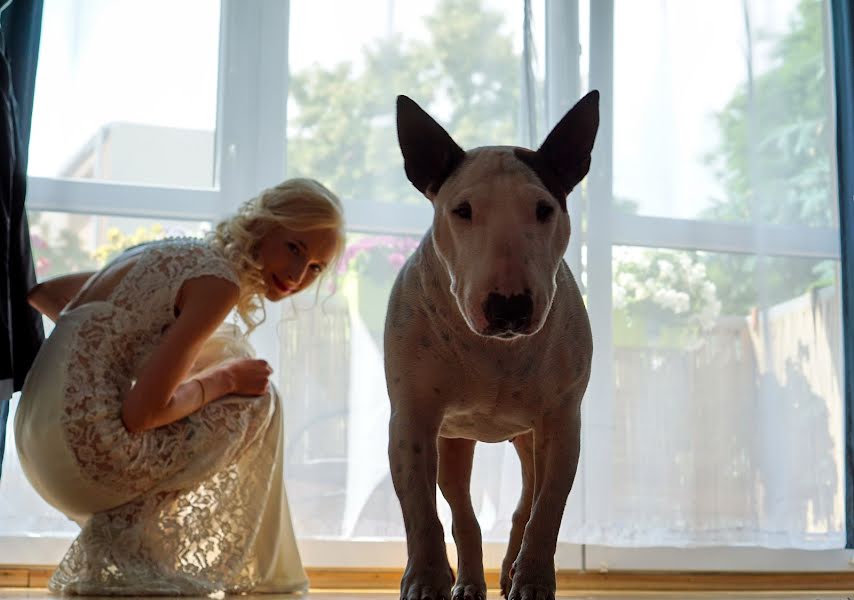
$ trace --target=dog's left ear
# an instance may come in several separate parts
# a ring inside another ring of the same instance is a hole
[[[400,148],[403,155],[406,175],[413,185],[428,197],[436,193],[445,181],[461,163],[465,157],[465,153],[439,124],[416,103],[406,96],[400,94],[397,98],[397,129]]]
[[[531,167],[547,187],[556,197],[565,211],[566,196],[586,175],[590,169],[591,155],[599,124],[599,91],[593,90],[576,103],[555,126],[537,151],[533,152],[520,149],[516,151],[517,157]]]

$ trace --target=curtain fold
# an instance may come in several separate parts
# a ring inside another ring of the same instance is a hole
[[[0,381],[12,382],[12,391],[19,390],[44,337],[41,316],[27,305],[26,293],[35,282],[35,277],[25,205],[26,192],[27,153],[32,113],[43,4],[43,0],[18,0],[6,6],[0,17],[0,130],[0,222],[2,229],[2,254],[0,258],[0,324],[4,336],[0,346]],[[0,470],[5,446],[5,428],[8,412],[8,397],[0,399]]]
[[[854,236],[854,164],[854,11],[848,0],[832,0],[833,44],[836,97],[837,154],[842,270],[842,292],[845,357],[845,373],[850,375],[854,370],[854,331],[851,327],[851,319],[854,308]],[[845,381],[846,433],[845,471],[846,475],[846,548],[854,548],[854,378],[848,376]]]

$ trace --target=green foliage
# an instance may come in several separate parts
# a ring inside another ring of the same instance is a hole
[[[80,238],[76,232],[69,229],[64,229],[54,236],[48,219],[42,214],[35,211],[28,214],[30,229],[30,237],[37,278],[40,280],[59,275],[97,269],[98,265],[92,256],[83,249]]]
[[[725,187],[727,197],[715,200],[703,216],[711,219],[750,221],[755,218],[761,223],[829,226],[832,222],[830,197],[832,181],[830,153],[833,147],[828,119],[829,94],[824,55],[823,17],[824,3],[820,0],[801,0],[791,24],[791,29],[773,44],[774,66],[741,86],[726,107],[714,117],[722,134],[719,148],[706,158]]]
[[[28,214],[30,222],[30,236],[37,278],[41,280],[66,274],[100,269],[113,258],[126,249],[144,242],[163,238],[165,234],[163,226],[156,223],[148,227],[139,227],[131,234],[126,234],[114,227],[107,230],[107,241],[90,252],[86,251],[78,231],[71,227],[60,230],[56,236],[52,231],[49,218],[39,212],[32,212]],[[83,217],[89,219],[94,217]]]
[[[156,223],[148,227],[137,227],[132,234],[126,234],[122,232],[117,228],[110,228],[107,233],[107,243],[100,246],[94,251],[93,255],[99,266],[101,267],[127,249],[145,242],[161,239],[166,236],[162,225]]]
[[[723,110],[715,116],[721,135],[719,147],[705,159],[713,167],[725,190],[725,197],[716,199],[701,217],[716,220],[811,226],[831,226],[833,222],[833,181],[831,152],[834,146],[829,121],[829,91],[824,57],[823,2],[819,0],[800,0],[789,30],[772,44],[773,67],[741,86]],[[767,306],[796,296],[814,287],[831,284],[834,280],[833,262],[720,254],[708,256],[708,274],[720,291],[725,314],[744,314],[758,304]]]
[[[345,60],[331,67],[313,66],[291,76],[290,89],[295,108],[289,122],[288,151],[288,175],[316,177],[342,196],[357,202],[425,202],[406,179],[397,141],[394,100],[399,93],[411,97],[434,116],[464,149],[489,144],[515,144],[520,92],[520,62],[502,14],[486,7],[484,0],[439,0],[435,11],[423,20],[427,35],[424,40],[404,39],[396,34],[365,46],[360,60]],[[416,238],[352,235],[341,266],[345,276],[355,277],[359,310],[376,342],[381,345],[387,298],[396,272],[417,244]]]
[[[303,175],[317,178],[344,197],[381,202],[422,201],[406,179],[397,142],[393,100],[400,94],[408,95],[437,118],[461,146],[514,142],[519,98],[519,56],[513,53],[511,36],[503,28],[503,15],[485,7],[483,0],[440,0],[435,12],[424,19],[428,37],[425,41],[403,39],[396,35],[364,47],[361,66],[352,61],[344,61],[332,67],[314,66],[291,76],[291,92],[296,110],[289,123],[288,156],[289,176]]]
[[[515,144],[520,96],[520,62],[502,14],[488,8],[483,0],[439,0],[435,12],[424,19],[426,39],[416,40],[393,35],[364,47],[362,56],[330,67],[313,66],[291,76],[290,91],[294,106],[288,132],[288,176],[305,175],[318,178],[341,195],[356,201],[423,202],[405,178],[395,132],[394,99],[400,92],[412,97],[437,118],[464,148],[493,143]],[[801,0],[788,32],[772,42],[773,65],[740,88],[715,118],[721,134],[719,146],[705,158],[722,182],[724,197],[714,199],[701,217],[714,220],[822,226],[832,225],[832,142],[828,114],[828,84],[824,58],[823,1]],[[653,267],[665,261],[680,265],[685,261],[666,251],[645,250],[639,254],[615,258],[615,291],[632,276],[645,283],[648,294],[614,299],[626,340],[637,338],[648,323],[668,323],[685,331],[702,331],[706,322],[685,323],[685,314],[663,301],[700,284],[706,295],[705,316],[714,305],[724,314],[745,314],[758,303],[770,305],[835,281],[835,263],[735,255],[683,253],[688,259],[681,279],[670,281]],[[55,236],[39,216],[33,216],[33,246],[40,277],[95,268],[126,246],[161,235],[157,231],[115,236],[93,254],[84,251],[76,232],[64,231]],[[379,289],[388,287],[389,260],[397,262],[411,250],[387,246],[360,253],[355,245],[348,266]],[[614,200],[626,211],[637,212],[637,203],[628,198]],[[704,266],[705,280],[714,289],[695,281],[700,261]],[[645,264],[651,269],[644,275],[637,271]],[[662,341],[670,334],[656,333]]]

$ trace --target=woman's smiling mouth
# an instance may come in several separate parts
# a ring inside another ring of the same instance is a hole
[[[275,274],[271,274],[271,278],[275,286],[282,292],[286,294],[291,292],[292,288],[284,284]]]

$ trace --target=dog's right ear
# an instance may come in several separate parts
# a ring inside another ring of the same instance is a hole
[[[592,151],[599,124],[599,91],[593,90],[576,103],[553,128],[539,149],[535,152],[521,148],[515,150],[516,157],[530,167],[559,202],[562,210],[566,211],[566,197],[572,190],[587,174],[590,168]]]
[[[404,159],[404,166],[407,177],[414,186],[428,197],[436,194],[445,181],[463,161],[465,153],[439,124],[416,103],[406,96],[400,94],[397,98],[397,128],[399,145]]]
[[[573,106],[555,126],[536,152],[550,165],[558,179],[565,197],[587,174],[590,168],[592,151],[599,124],[599,103],[600,95],[597,89],[588,93]]]

